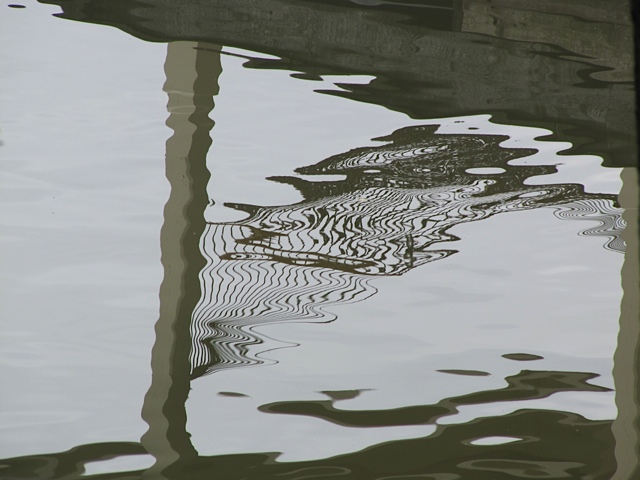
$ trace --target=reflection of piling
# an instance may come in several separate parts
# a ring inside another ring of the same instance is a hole
[[[167,80],[164,87],[169,97],[168,104],[169,117],[166,124],[175,132],[166,143],[166,174],[171,186],[171,193],[164,210],[164,224],[161,231],[161,244],[164,279],[160,289],[160,316],[155,328],[156,338],[152,353],[152,382],[144,401],[142,416],[150,427],[142,439],[143,446],[156,458],[156,464],[147,473],[154,478],[179,461],[197,456],[187,432],[185,406],[190,386],[190,371],[189,356],[191,345],[189,327],[193,310],[201,295],[198,276],[205,263],[199,249],[199,242],[205,226],[204,211],[208,203],[206,188],[209,176],[206,166],[206,156],[211,143],[209,133],[214,123],[208,116],[214,105],[213,98],[218,92],[218,78],[221,72],[220,54],[197,48],[199,44],[194,42],[175,42],[169,44],[165,66]]]
[[[618,414],[612,428],[616,441],[615,455],[618,466],[614,480],[626,480],[640,477],[640,304],[640,266],[638,254],[640,246],[638,231],[639,220],[638,209],[638,170],[630,166],[622,171],[623,186],[618,200],[625,210],[623,216],[628,225],[623,234],[626,245],[625,260],[622,268],[621,281],[624,293],[621,304],[620,327],[617,349],[614,358],[614,376]]]

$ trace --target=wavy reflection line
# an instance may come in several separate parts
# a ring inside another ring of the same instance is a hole
[[[562,205],[556,210],[555,215],[559,218],[565,220],[589,220],[598,222],[598,225],[581,231],[578,235],[585,236],[602,236],[608,238],[604,246],[605,249],[624,253],[625,249],[625,242],[622,240],[621,235],[625,228],[626,224],[622,217],[623,210],[616,207],[614,201],[607,199],[584,199]]]
[[[375,289],[368,284],[366,277],[328,268],[294,264],[265,259],[243,248],[243,242],[252,230],[242,225],[213,225],[208,226],[202,238],[207,263],[200,276],[204,295],[194,311],[191,327],[192,343],[191,362],[193,375],[198,376],[234,366],[258,365],[265,362],[253,353],[251,347],[263,343],[263,338],[250,329],[258,325],[291,321],[331,321],[336,317],[323,311],[326,307],[358,301],[375,293]]]
[[[459,239],[448,231],[455,226],[488,218],[496,214],[553,206],[559,219],[596,219],[601,225],[583,231],[582,235],[606,235],[608,239],[605,249],[621,250],[620,233],[624,226],[613,195],[586,193],[580,184],[526,185],[528,177],[556,174],[557,167],[549,165],[511,165],[511,160],[532,155],[537,151],[531,148],[505,148],[503,144],[509,137],[503,135],[457,134],[436,134],[437,124],[399,129],[390,135],[376,139],[386,143],[377,146],[359,148],[323,160],[317,164],[297,169],[297,173],[310,176],[341,175],[344,180],[310,181],[297,177],[273,177],[275,181],[294,186],[305,198],[298,204],[266,207],[238,204],[228,206],[249,213],[242,221],[209,224],[200,245],[208,264],[201,274],[203,295],[192,317],[192,375],[197,376],[227,367],[265,363],[257,355],[255,346],[265,342],[265,337],[251,330],[254,326],[283,321],[329,321],[336,317],[325,313],[325,308],[364,299],[376,292],[366,279],[375,276],[397,276],[421,265],[445,258],[457,250],[433,247]]]

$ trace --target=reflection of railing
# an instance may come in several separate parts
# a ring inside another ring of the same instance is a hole
[[[384,139],[390,143],[374,147],[359,148],[297,170],[308,175],[341,174],[345,180],[329,182],[311,182],[292,177],[275,179],[294,185],[306,199],[295,205],[267,207],[234,205],[250,214],[242,221],[209,225],[203,237],[202,249],[208,263],[201,275],[203,295],[193,314],[191,363],[193,377],[231,366],[260,364],[257,345],[266,341],[251,327],[271,322],[329,320],[334,318],[322,312],[326,307],[361,300],[376,292],[365,280],[366,276],[400,275],[420,265],[449,256],[456,250],[432,248],[436,245],[458,239],[447,231],[458,224],[485,219],[498,213],[520,211],[546,206],[555,206],[558,219],[595,219],[601,225],[583,231],[583,235],[604,235],[610,237],[604,248],[622,251],[623,245],[619,238],[623,223],[613,195],[587,194],[578,184],[526,185],[525,180],[531,176],[555,173],[555,167],[530,165],[512,166],[508,161],[534,153],[532,149],[502,148],[503,136],[470,134],[436,134],[434,125],[401,129]]]

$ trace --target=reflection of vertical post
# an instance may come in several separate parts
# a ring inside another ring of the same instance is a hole
[[[175,42],[169,44],[165,66],[166,80],[164,88],[168,95],[168,126],[175,132],[166,143],[166,175],[172,189],[164,210],[164,222],[161,232],[161,246],[164,277],[160,290],[160,315],[155,327],[156,339],[152,352],[152,383],[145,397],[142,415],[150,427],[141,440],[144,446],[156,459],[156,464],[147,473],[155,478],[162,472],[167,477],[171,477],[170,466],[197,456],[186,428],[186,413],[185,406],[190,386],[190,372],[189,355],[191,346],[190,329],[191,315],[201,295],[198,276],[205,263],[198,246],[205,226],[204,211],[208,203],[206,189],[210,174],[206,167],[206,156],[211,143],[209,132],[215,123],[208,117],[214,106],[213,98],[218,92],[218,78],[221,72],[220,53],[198,48],[199,44],[194,42]]]
[[[624,210],[623,217],[627,225],[623,234],[626,245],[625,257],[621,275],[623,298],[621,304],[620,327],[616,352],[614,358],[614,377],[618,415],[612,426],[614,436],[616,440],[615,455],[617,463],[616,480],[626,480],[640,478],[640,298],[639,232],[638,197],[638,173],[636,167],[623,168],[622,175],[623,185],[619,198],[619,203]]]

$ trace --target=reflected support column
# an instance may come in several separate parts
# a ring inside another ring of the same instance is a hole
[[[623,217],[627,225],[623,235],[626,246],[624,262],[621,273],[623,296],[621,303],[620,326],[617,349],[614,358],[614,367],[613,371],[616,394],[617,417],[613,423],[612,429],[616,441],[615,454],[617,469],[614,480],[627,480],[640,478],[640,276],[639,243],[638,184],[638,169],[627,166],[621,173],[623,184],[619,198],[619,202],[624,211]]]
[[[160,237],[164,277],[160,290],[160,313],[155,327],[156,339],[152,352],[152,382],[144,400],[142,416],[150,427],[141,440],[148,452],[156,458],[156,464],[146,472],[147,476],[172,478],[172,469],[197,456],[186,428],[187,419],[185,405],[190,388],[190,367],[189,356],[191,347],[190,326],[192,314],[201,294],[199,274],[205,264],[199,245],[205,226],[204,211],[209,202],[206,188],[210,176],[206,164],[206,156],[212,142],[209,133],[215,123],[208,117],[214,106],[213,96],[219,92],[218,80],[221,70],[219,48],[192,42],[174,42],[168,44],[165,66],[166,80],[164,90],[168,95],[168,126],[175,132],[166,142],[166,175],[172,189],[164,210],[164,222]]]

